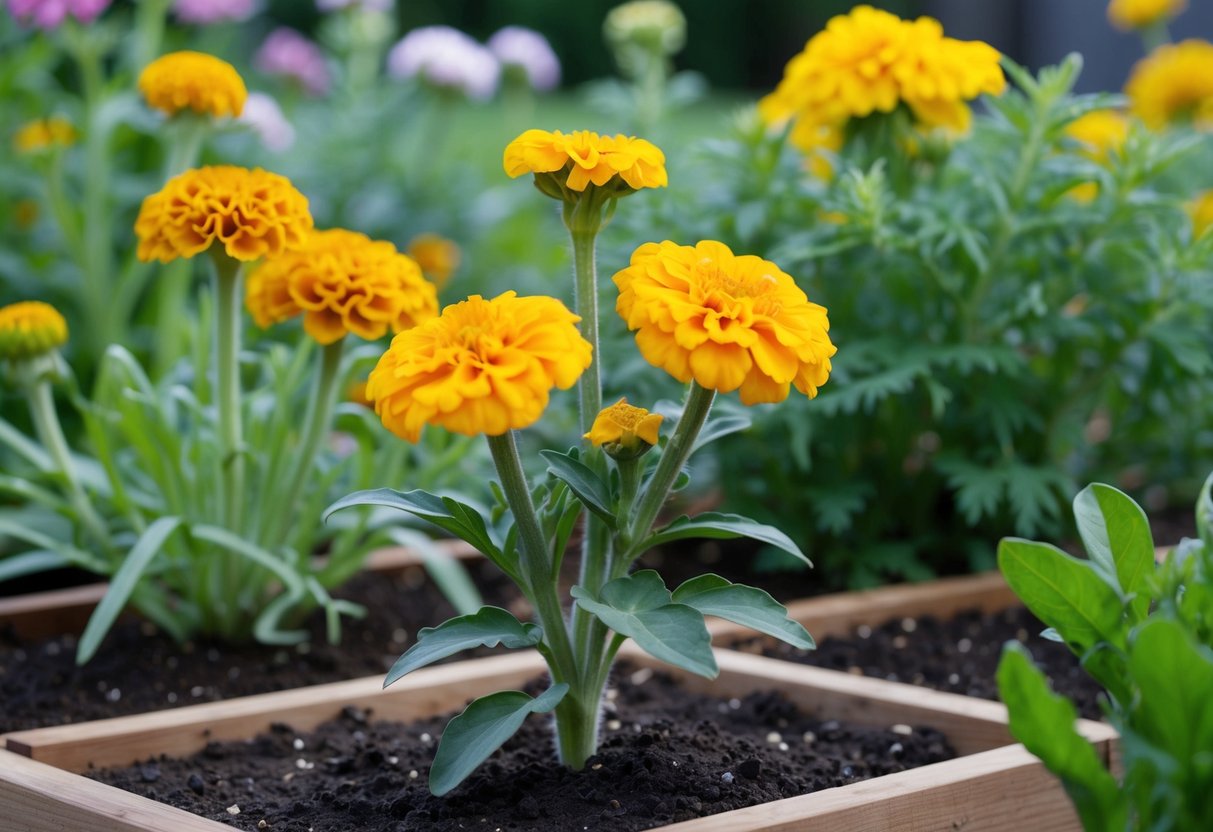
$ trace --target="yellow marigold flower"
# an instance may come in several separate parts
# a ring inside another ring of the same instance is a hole
[[[1159,129],[1174,121],[1190,119],[1199,125],[1213,124],[1213,45],[1206,41],[1193,39],[1176,44],[1163,45],[1135,65],[1124,90],[1130,99],[1131,111],[1151,128]]]
[[[438,311],[436,288],[424,278],[415,260],[401,253],[389,242],[372,240],[364,234],[341,229],[314,232],[300,248],[267,260],[252,272],[246,285],[246,305],[258,325],[263,328],[303,312],[305,331],[321,344],[328,345],[351,333],[368,340],[379,339],[390,329],[395,333],[434,317]]]
[[[1206,233],[1213,225],[1213,190],[1207,190],[1198,195],[1195,199],[1188,203],[1187,210],[1192,223],[1194,237],[1199,237]]]
[[[27,301],[16,303],[0,308],[0,359],[11,361],[27,360],[49,353],[65,343],[68,338],[68,329],[64,317],[51,305],[38,301]]]
[[[165,55],[153,61],[144,68],[138,79],[138,87],[148,105],[172,116],[184,110],[220,117],[225,116],[238,117],[242,114],[248,93],[243,80],[235,68],[227,62],[208,54],[191,51],[180,51]]]
[[[1129,134],[1129,122],[1127,116],[1116,110],[1106,109],[1089,112],[1070,123],[1065,129],[1065,135],[1079,144],[1078,153],[1096,163],[1105,164],[1124,146]],[[1067,195],[1080,202],[1091,202],[1099,194],[1099,183],[1087,182],[1069,189]]]
[[[1123,30],[1128,30],[1146,28],[1162,21],[1175,17],[1187,8],[1187,0],[1111,0],[1107,9],[1108,20],[1116,27]]]
[[[741,401],[748,405],[785,400],[791,385],[812,398],[827,380],[836,348],[830,341],[826,308],[811,302],[790,276],[770,262],[755,256],[736,256],[725,244],[706,240],[692,247],[668,242],[643,244],[633,254],[629,266],[613,276],[620,293],[615,307],[635,335],[643,358],[685,383],[693,379],[701,386],[725,393],[740,389]]]
[[[636,457],[658,444],[660,427],[664,417],[642,408],[629,405],[626,398],[620,398],[618,402],[601,410],[597,415],[589,432],[583,436],[596,446],[608,446],[608,452],[615,456]]]
[[[78,134],[71,122],[59,115],[47,118],[34,120],[23,125],[15,134],[13,139],[14,149],[19,153],[33,153],[57,146],[64,147],[69,146],[77,140]]]
[[[361,406],[373,409],[374,404],[367,394],[368,382],[365,380],[352,382],[347,388],[346,397],[348,401]]]
[[[366,392],[387,429],[414,443],[426,423],[467,435],[483,434],[494,436],[529,426],[540,418],[548,403],[551,388],[569,389],[591,362],[591,344],[581,337],[575,325],[580,319],[556,299],[542,296],[520,297],[511,290],[489,301],[478,295],[446,307],[439,316],[397,335],[370,375]]]
[[[442,289],[459,266],[462,258],[460,249],[456,243],[439,235],[431,233],[423,233],[413,238],[408,245],[408,254],[417,262],[425,276],[440,290]]]
[[[503,159],[505,171],[512,179],[524,174],[567,173],[567,177],[556,177],[558,184],[576,192],[583,192],[590,183],[602,188],[610,182],[621,194],[644,188],[665,187],[668,183],[664,153],[647,140],[619,135],[611,137],[584,130],[568,134],[533,129],[526,131],[506,146]],[[544,190],[551,196],[562,197]]]
[[[137,253],[140,260],[167,262],[179,258],[190,258],[219,242],[228,256],[241,261],[249,261],[301,247],[313,226],[307,200],[285,177],[262,170],[228,166],[211,166],[186,171],[167,182],[162,190],[145,198],[135,224],[139,242]]]

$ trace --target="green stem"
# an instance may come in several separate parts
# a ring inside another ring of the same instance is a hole
[[[581,318],[579,328],[584,339],[590,343],[592,350],[592,363],[578,380],[578,392],[581,432],[589,432],[596,416],[602,408],[602,392],[599,345],[597,276],[596,272],[595,251],[598,223],[594,222],[580,228],[576,223],[570,230],[574,253],[575,303],[576,312]],[[587,205],[595,214],[600,214],[600,208]],[[574,216],[581,212],[574,210]]]
[[[244,462],[239,359],[241,347],[241,263],[223,253],[213,256],[214,272],[216,359],[217,406],[227,528],[235,533],[241,531],[244,502]]]
[[[629,538],[633,548],[647,537],[660,511],[692,451],[694,443],[708,416],[715,396],[715,391],[704,387],[692,381],[683,413],[673,434],[664,450],[653,475],[640,498],[630,530]],[[623,561],[631,561],[638,553],[632,548]]]
[[[136,48],[133,54],[133,70],[139,71],[159,55],[165,27],[165,20],[169,5],[169,0],[141,0],[136,5]]]
[[[42,443],[50,453],[55,464],[66,483],[69,497],[83,525],[99,545],[108,546],[109,535],[104,523],[93,507],[77,476],[71,454],[62,430],[55,406],[50,382],[44,377],[38,377],[29,388],[29,406],[35,429]]]

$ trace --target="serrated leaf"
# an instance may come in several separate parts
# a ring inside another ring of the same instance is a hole
[[[461,651],[483,646],[492,648],[499,645],[513,649],[529,648],[539,644],[542,638],[542,629],[534,624],[520,622],[506,610],[491,606],[485,606],[475,613],[450,619],[436,627],[424,628],[418,633],[417,642],[396,661],[388,672],[384,682],[385,688],[412,671],[433,663]]]
[[[639,553],[660,545],[682,539],[731,539],[743,537],[765,542],[794,556],[811,566],[811,561],[787,535],[775,528],[739,515],[710,512],[705,512],[694,517],[682,516],[654,533],[634,549]]]
[[[815,642],[803,625],[788,617],[787,609],[764,590],[733,583],[716,574],[707,574],[684,582],[672,594],[672,600],[694,608],[704,615],[710,615],[748,627],[756,631],[779,639],[795,647],[806,650],[815,649]]]
[[[549,450],[541,450],[540,455],[548,464],[547,472],[566,484],[584,505],[602,518],[611,529],[616,528],[617,520],[611,507],[612,503],[609,487],[592,469],[570,455]]]
[[[463,712],[452,719],[446,726],[430,770],[429,785],[431,793],[437,796],[445,795],[457,786],[519,729],[530,713],[546,713],[555,709],[570,688],[566,683],[553,685],[536,699],[521,691],[503,691],[479,698],[471,702]]]
[[[673,602],[671,594],[658,574],[652,570],[644,570],[608,582],[597,597],[581,586],[572,587],[572,594],[579,606],[596,617],[616,633],[633,639],[639,647],[660,660],[708,678],[715,678],[718,671],[711,647],[711,639],[703,620],[703,615],[691,606]]]
[[[1118,585],[1125,596],[1135,595],[1129,605],[1137,621],[1143,619],[1148,612],[1150,601],[1145,584],[1147,578],[1154,569],[1154,544],[1148,520],[1143,510],[1124,493],[1110,486],[1096,483],[1084,488],[1074,499],[1074,514],[1079,532],[1091,561]]]

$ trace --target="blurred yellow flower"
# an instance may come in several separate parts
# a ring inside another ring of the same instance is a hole
[[[191,51],[181,51],[167,54],[149,63],[139,75],[138,88],[149,106],[171,115],[187,110],[219,117],[225,116],[240,117],[248,94],[243,80],[235,68],[227,62],[208,54]]]
[[[816,134],[839,135],[849,120],[892,111],[904,103],[919,124],[961,131],[968,129],[970,112],[967,102],[985,93],[998,95],[1006,88],[998,51],[986,43],[946,38],[938,21],[924,17],[911,21],[864,4],[830,20],[825,29],[809,40],[804,50],[789,62],[778,88],[759,102],[759,111],[766,122],[775,124],[796,118],[801,148],[805,137]]]
[[[346,393],[347,400],[355,404],[373,409],[374,405],[372,401],[367,394],[368,382],[364,380],[352,382],[348,387]]]
[[[0,308],[0,360],[15,361],[27,360],[50,352],[64,344],[68,338],[68,328],[64,318],[52,305],[39,301],[27,301],[11,304]]]
[[[701,386],[725,393],[740,389],[741,401],[748,405],[785,400],[792,385],[811,398],[828,379],[836,349],[829,339],[827,309],[811,302],[790,276],[770,262],[755,256],[736,256],[725,244],[706,240],[693,247],[668,242],[643,244],[633,253],[630,264],[613,278],[620,292],[616,308],[636,337],[643,358],[685,383],[693,379]]]
[[[580,319],[554,297],[520,297],[511,290],[489,301],[478,295],[446,307],[439,316],[397,335],[370,375],[366,392],[386,428],[402,438],[416,442],[425,423],[466,435],[485,434],[493,436],[529,426],[540,418],[548,403],[551,388],[569,389],[591,362],[591,345],[579,335],[576,324]]]
[[[1122,30],[1146,28],[1156,23],[1175,17],[1187,8],[1187,0],[1111,0],[1107,9],[1108,18],[1113,25]]]
[[[416,261],[424,275],[440,290],[442,289],[459,266],[461,261],[461,253],[457,243],[434,233],[423,233],[413,238],[408,245],[408,254]]]
[[[1213,225],[1213,190],[1206,190],[1187,204],[1187,210],[1192,223],[1194,238],[1204,235]]]
[[[168,262],[178,258],[189,258],[208,249],[218,240],[228,256],[241,261],[252,261],[264,256],[274,256],[303,245],[313,226],[307,200],[285,177],[259,169],[249,169],[233,166],[211,166],[186,171],[167,182],[162,190],[145,198],[135,224],[139,242],[137,253],[140,260]]]
[[[604,137],[589,131],[579,131],[569,134],[532,129],[526,131],[507,145],[503,159],[505,172],[512,178],[525,174],[567,173],[567,177],[556,177],[558,184],[576,192],[583,192],[591,183],[601,188],[609,184],[621,194],[644,188],[663,187],[668,184],[665,157],[661,150],[646,140],[620,135]]]
[[[661,414],[651,413],[646,409],[629,405],[626,398],[620,398],[618,402],[601,410],[596,417],[589,432],[583,435],[595,446],[618,445],[623,451],[632,453],[648,449],[640,447],[640,443],[650,446],[658,445],[659,438],[659,430],[664,418]]]
[[[303,313],[305,331],[320,344],[329,345],[350,334],[369,340],[379,339],[390,329],[396,333],[434,317],[438,311],[436,289],[423,276],[415,260],[401,253],[389,242],[373,240],[361,233],[339,229],[313,232],[301,247],[266,260],[250,274],[246,288],[246,305],[258,326],[263,328]]]
[[[1203,40],[1191,39],[1180,43],[1163,45],[1135,65],[1124,90],[1129,97],[1131,111],[1151,128],[1160,129],[1175,121],[1190,120],[1198,126],[1213,126],[1213,44]]]
[[[1087,113],[1067,125],[1064,135],[1078,143],[1078,154],[1099,164],[1106,164],[1121,150],[1129,134],[1129,120],[1122,112],[1110,108]],[[1067,195],[1081,202],[1090,202],[1099,194],[1098,182],[1087,182],[1069,189]]]
[[[33,153],[57,146],[62,147],[70,146],[77,140],[78,134],[71,122],[61,116],[54,116],[47,118],[30,121],[17,130],[13,138],[14,149],[19,153]]]

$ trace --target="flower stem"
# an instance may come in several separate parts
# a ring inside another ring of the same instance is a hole
[[[600,365],[598,318],[598,300],[595,250],[598,228],[595,224],[588,228],[570,228],[574,254],[575,296],[576,313],[581,317],[579,327],[583,338],[590,343],[592,350],[592,363],[578,381],[578,389],[581,432],[588,432],[602,405],[602,389]]]
[[[665,503],[692,450],[696,438],[705,423],[715,397],[715,391],[704,387],[692,381],[684,409],[675,431],[663,452],[656,469],[641,497],[635,513],[629,536],[632,548],[623,560],[628,563],[638,553],[633,549],[648,536],[660,510]]]
[[[241,263],[223,254],[213,256],[216,311],[216,368],[217,402],[221,458],[227,528],[235,533],[241,531],[244,502],[244,470],[242,418],[240,395],[241,308],[240,303]]]

